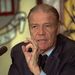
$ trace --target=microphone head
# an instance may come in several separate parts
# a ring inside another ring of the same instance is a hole
[[[2,55],[8,50],[6,46],[2,46],[0,49],[0,57]]]
[[[32,52],[32,48],[30,48],[29,47],[28,52]]]

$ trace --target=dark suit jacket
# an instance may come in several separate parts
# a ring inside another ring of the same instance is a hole
[[[56,46],[54,50],[50,56],[48,57],[47,62],[44,69],[45,69],[46,73],[46,75],[75,75],[75,42],[69,39],[62,35],[58,35],[57,37],[57,41]],[[21,46],[25,43],[23,42],[21,43],[20,43],[14,47],[13,46],[11,54],[12,62],[12,63],[9,70],[8,75],[33,75],[29,69],[27,65],[26,61],[22,52]]]

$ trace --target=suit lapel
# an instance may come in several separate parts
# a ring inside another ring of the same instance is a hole
[[[59,57],[62,52],[64,44],[64,43],[58,36],[56,46],[52,53],[48,58],[46,63],[45,68],[44,68],[47,75],[56,75],[56,74],[57,70],[56,72],[58,66],[60,62],[60,58]]]

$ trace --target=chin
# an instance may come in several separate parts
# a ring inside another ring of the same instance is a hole
[[[39,45],[39,48],[42,49],[47,49],[48,47],[48,45]]]
[[[49,50],[48,49],[48,47],[39,47],[42,52]]]

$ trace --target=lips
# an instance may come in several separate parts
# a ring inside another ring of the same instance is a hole
[[[36,41],[40,42],[44,42],[43,43],[47,41],[46,39],[40,39]]]
[[[47,39],[38,39],[38,41],[47,41]]]

